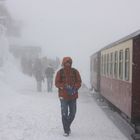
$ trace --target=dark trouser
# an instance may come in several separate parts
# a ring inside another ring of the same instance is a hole
[[[53,82],[53,78],[51,77],[47,77],[47,84],[48,92],[51,92],[52,90]]]
[[[71,124],[75,117],[76,111],[76,99],[72,100],[66,100],[60,99],[61,105],[61,110],[62,120],[64,132],[69,133]]]
[[[37,81],[37,91],[40,92],[42,91],[42,81]]]

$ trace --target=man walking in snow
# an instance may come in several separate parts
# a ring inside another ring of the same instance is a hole
[[[54,70],[52,66],[50,65],[49,64],[45,71],[45,75],[47,79],[47,86],[48,92],[52,92],[53,80]]]
[[[78,97],[78,90],[81,86],[81,78],[79,72],[74,68],[72,68],[72,59],[69,57],[64,57],[62,63],[62,68],[57,72],[55,80],[55,84],[58,89],[60,102],[61,104],[61,110],[62,120],[64,132],[64,136],[69,136],[70,132],[71,134],[71,130],[70,128],[71,124],[75,117],[76,111],[76,101]]]
[[[37,58],[34,65],[33,66],[33,73],[35,77],[37,84],[37,91],[40,92],[42,91],[42,83],[44,80],[43,72],[42,67],[41,59]]]

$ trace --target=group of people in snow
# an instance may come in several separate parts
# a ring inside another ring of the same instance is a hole
[[[47,64],[49,65],[45,68],[45,71],[43,65],[41,61],[41,59],[37,58],[33,66],[33,74],[36,80],[37,84],[37,91],[40,92],[42,91],[42,82],[44,82],[46,77],[47,81],[47,88],[48,92],[52,92],[53,84],[53,77],[55,72],[53,66],[52,68],[51,64]]]
[[[71,57],[64,57],[62,63],[62,68],[57,71],[55,78],[55,85],[58,89],[58,96],[60,101],[61,107],[62,125],[63,123],[64,136],[69,136],[69,135],[71,132],[71,125],[75,117],[77,106],[78,90],[81,86],[81,77],[77,69],[73,68],[72,65],[72,61]],[[37,90],[40,91],[41,91],[42,87],[42,81],[44,81],[44,74],[42,71],[42,64],[40,59],[37,59],[34,65],[34,75],[36,79],[37,83]],[[51,92],[52,90],[53,83],[54,69],[49,65],[45,70],[45,76],[47,79],[48,92]]]

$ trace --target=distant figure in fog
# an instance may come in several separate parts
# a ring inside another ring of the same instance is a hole
[[[33,73],[37,82],[37,91],[41,92],[42,90],[42,82],[44,81],[43,70],[42,64],[40,59],[38,58],[37,58],[33,66]]]
[[[54,70],[52,66],[50,65],[49,64],[45,71],[45,75],[47,79],[47,86],[48,92],[52,92],[53,82]]]

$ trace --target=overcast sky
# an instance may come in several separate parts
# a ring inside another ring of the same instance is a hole
[[[22,20],[23,24],[22,35],[22,39],[34,45],[39,45],[43,48],[43,52],[47,55],[51,57],[59,56],[61,58],[64,56],[71,56],[73,59],[75,67],[81,71],[83,79],[87,82],[89,79],[89,59],[90,55],[106,45],[119,39],[139,29],[140,29],[140,15],[139,17],[140,10],[139,6],[140,4],[140,0],[7,0],[7,5],[12,14],[15,19]]]

